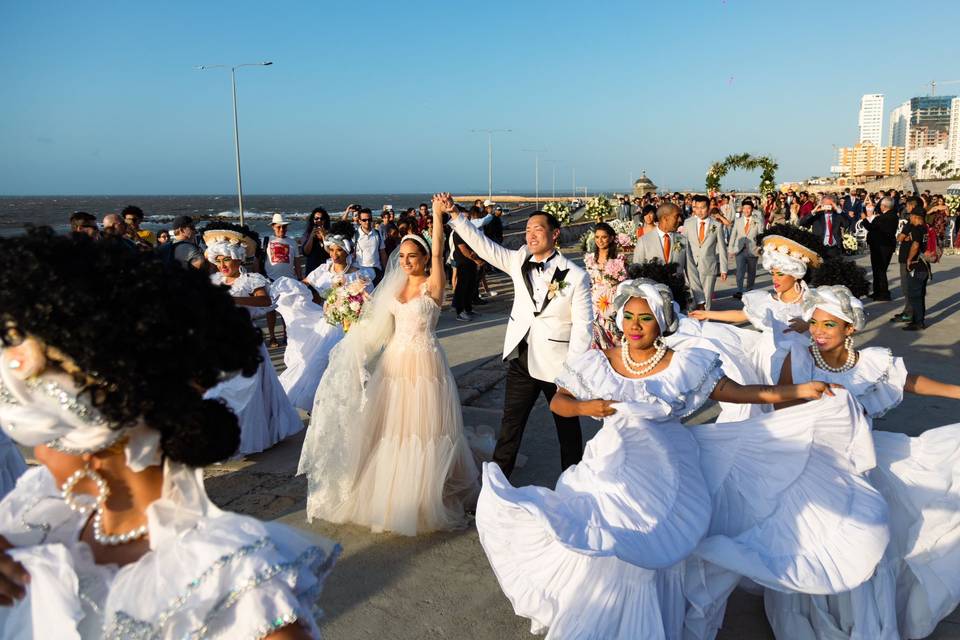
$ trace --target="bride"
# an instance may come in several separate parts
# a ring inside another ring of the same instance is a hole
[[[445,288],[443,265],[443,212],[453,207],[451,195],[443,193],[433,197],[433,234],[431,246],[418,235],[406,235],[392,257],[385,276],[349,333],[331,353],[330,362],[318,388],[298,470],[308,478],[307,518],[367,525],[375,532],[389,531],[410,536],[464,525],[464,506],[475,499],[479,474],[465,436],[456,384],[435,334]]]

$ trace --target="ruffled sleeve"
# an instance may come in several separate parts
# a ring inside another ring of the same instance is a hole
[[[595,399],[601,397],[600,392],[604,386],[601,374],[610,367],[605,355],[598,350],[591,349],[565,361],[561,375],[554,381],[556,385],[567,390],[577,398],[582,400]]]
[[[0,503],[0,534],[15,546],[35,545],[53,542],[72,542],[83,521],[82,516],[72,511],[60,497],[60,492],[52,475],[44,466],[40,465],[30,469],[20,476],[15,486]]]
[[[261,274],[257,273],[248,272],[241,275],[235,284],[239,284],[247,295],[251,295],[256,290],[262,288],[266,290],[269,295],[270,284],[270,280]]]
[[[105,606],[105,637],[189,637],[262,638],[296,621],[313,637],[319,637],[316,603],[324,582],[340,552],[340,546],[328,540],[309,538],[289,527],[275,523],[263,523],[252,518],[224,512],[215,517],[201,519],[197,524],[134,565],[128,566],[118,574]],[[151,584],[150,595],[145,595],[142,584]]]
[[[902,358],[894,356],[888,348],[872,347],[859,351],[860,359],[855,371],[855,382],[852,390],[869,415],[873,418],[880,417],[901,403],[907,376],[907,372]]]
[[[768,316],[772,310],[772,306],[774,299],[772,295],[766,290],[753,290],[743,294],[742,300],[743,306],[743,310],[749,321],[756,329],[761,330],[770,326],[770,319]]]
[[[674,353],[673,359],[667,370],[647,380],[648,390],[658,397],[670,403],[672,416],[679,419],[690,415],[697,410],[705,403],[724,374],[719,355],[705,349],[693,348]]]

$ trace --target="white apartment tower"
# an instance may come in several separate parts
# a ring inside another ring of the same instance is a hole
[[[859,143],[869,142],[877,147],[881,147],[883,111],[884,99],[883,94],[866,94],[861,97],[861,102],[858,121],[859,127]]]
[[[908,100],[891,111],[890,121],[889,146],[906,147],[909,136],[911,109],[911,102]]]

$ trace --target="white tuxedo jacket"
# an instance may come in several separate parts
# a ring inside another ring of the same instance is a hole
[[[552,383],[560,376],[564,362],[570,357],[581,354],[590,348],[592,340],[592,315],[590,281],[587,272],[559,253],[552,259],[543,275],[553,282],[567,282],[566,286],[551,298],[545,297],[540,309],[535,306],[532,285],[527,277],[528,269],[523,267],[530,257],[529,249],[510,250],[492,241],[460,215],[450,223],[457,235],[485,261],[509,275],[513,282],[515,295],[503,346],[503,359],[507,359],[526,336],[528,347],[528,371],[533,378]]]

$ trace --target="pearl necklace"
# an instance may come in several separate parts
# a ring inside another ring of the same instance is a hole
[[[659,364],[666,354],[667,346],[659,336],[655,342],[656,352],[647,360],[640,362],[633,360],[629,353],[628,343],[625,339],[621,345],[621,354],[624,365],[633,375],[642,376],[648,373]]]
[[[810,351],[817,367],[823,370],[834,373],[843,373],[853,368],[856,363],[856,351],[851,348],[847,348],[847,357],[845,363],[839,367],[833,367],[828,364],[823,357],[816,342],[810,345]]]
[[[98,509],[93,516],[93,535],[95,540],[100,544],[106,546],[114,546],[130,542],[146,536],[148,532],[148,526],[145,524],[135,529],[122,534],[110,535],[104,533],[102,527],[101,510]]]

